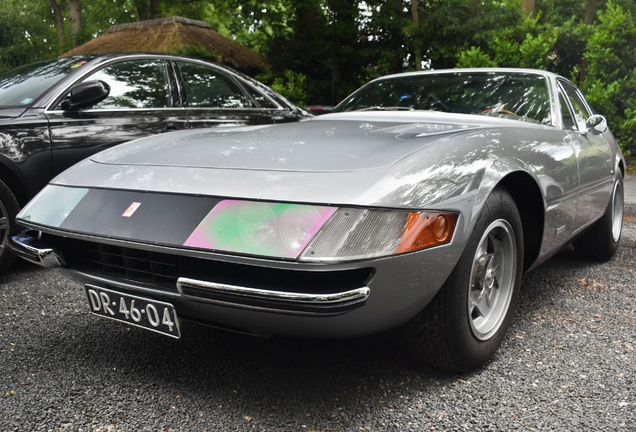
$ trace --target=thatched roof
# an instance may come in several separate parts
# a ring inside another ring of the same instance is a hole
[[[65,56],[109,53],[120,52],[144,52],[182,54],[190,49],[203,49],[213,54],[220,62],[248,73],[255,73],[264,69],[264,62],[258,53],[214,31],[206,22],[187,19],[182,17],[171,17],[111,26],[106,33],[62,55]]]

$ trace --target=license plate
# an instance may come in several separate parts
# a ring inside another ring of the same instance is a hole
[[[180,338],[180,331],[178,319],[173,305],[163,302],[126,294],[87,284],[85,287],[91,312],[95,315],[115,320],[156,332],[175,338]]]

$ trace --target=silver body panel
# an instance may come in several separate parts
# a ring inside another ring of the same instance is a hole
[[[456,212],[460,215],[451,244],[402,255],[365,261],[330,264],[312,264],[215,253],[196,253],[204,258],[250,266],[319,272],[371,267],[374,271],[364,306],[333,317],[294,316],[230,304],[185,301],[182,297],[131,284],[125,289],[149,293],[170,301],[184,314],[257,334],[314,337],[345,337],[372,333],[400,325],[417,314],[435,295],[453,269],[465,247],[484,202],[494,188],[512,174],[524,173],[541,193],[544,218],[539,252],[529,268],[547,259],[602,216],[608,204],[615,179],[621,175],[619,168],[626,163],[610,131],[599,134],[562,128],[555,75],[542,73],[550,82],[553,125],[543,125],[502,118],[426,111],[398,112],[358,112],[328,114],[303,122],[279,125],[176,132],[138,140],[99,153],[69,169],[50,182],[55,185],[87,188],[129,190],[279,202]],[[81,282],[108,283],[105,279],[74,271]],[[82,237],[35,225],[23,220],[23,224],[61,236]],[[136,248],[154,250],[156,246],[135,244]],[[193,255],[193,251],[173,250],[176,254]],[[101,239],[106,243],[119,244],[119,240]],[[250,286],[237,291],[250,292]]]

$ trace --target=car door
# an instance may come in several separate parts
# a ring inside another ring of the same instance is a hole
[[[62,109],[62,102],[68,94],[58,99],[46,113],[49,118],[54,172],[58,173],[80,160],[98,151],[127,141],[167,131],[180,129],[188,127],[187,118],[183,111],[176,87],[174,75],[170,73],[165,60],[157,58],[130,58],[112,62],[82,77],[78,82],[84,82],[97,80],[105,82],[110,88],[109,96],[102,101],[88,108],[72,111]]]
[[[607,198],[610,194],[613,185],[612,164],[612,154],[609,142],[605,139],[604,134],[598,134],[588,131],[586,120],[592,116],[592,112],[585,100],[577,88],[565,80],[559,80],[559,84],[567,99],[572,116],[570,129],[568,130],[578,163],[579,171],[579,190],[576,215],[575,232],[585,227],[590,222],[599,218],[604,212],[607,205]]]
[[[188,117],[190,127],[196,128],[223,125],[253,125],[274,123],[278,119],[283,120],[280,107],[266,96],[238,81],[230,74],[218,68],[208,65],[180,60],[173,63],[181,84],[181,94],[185,111]]]

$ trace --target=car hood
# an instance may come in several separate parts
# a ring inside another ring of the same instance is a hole
[[[95,155],[91,159],[96,163],[133,166],[160,166],[226,169],[309,172],[329,172],[362,170],[388,167],[415,152],[419,151],[444,136],[465,132],[482,126],[475,122],[474,116],[401,113],[389,116],[385,113],[365,113],[364,115],[335,114],[307,121],[272,126],[232,127],[177,132],[138,140]]]
[[[288,202],[321,203],[400,208],[449,206],[443,201],[478,187],[486,167],[494,163],[501,164],[506,154],[512,151],[508,143],[522,136],[535,136],[554,128],[517,121],[478,116],[437,113],[403,113],[374,112],[329,114],[304,122],[261,127],[220,128],[170,133],[135,141],[112,148],[83,161],[64,172],[50,182],[55,185],[88,188],[128,190]],[[528,133],[525,128],[535,129],[535,133]],[[486,145],[488,150],[476,151]]]
[[[14,108],[4,108],[0,107],[0,121],[11,119],[18,117],[25,112],[26,108],[20,108],[22,107]]]

